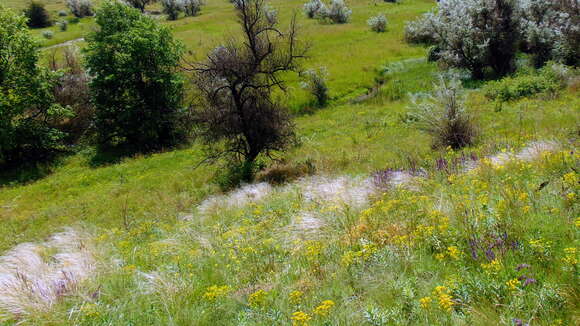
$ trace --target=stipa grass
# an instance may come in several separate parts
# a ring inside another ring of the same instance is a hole
[[[88,236],[79,230],[69,229],[64,232],[53,235],[46,243],[24,243],[17,246],[0,258],[0,320],[38,313],[45,312],[65,296],[75,291],[80,283],[94,276],[96,268],[96,262],[91,244]]]

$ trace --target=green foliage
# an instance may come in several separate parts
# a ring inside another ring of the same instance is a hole
[[[96,20],[99,29],[88,37],[88,44],[85,50],[87,66],[93,77],[91,85],[96,113],[96,126],[100,145],[106,147],[122,145],[136,151],[147,151],[156,150],[182,142],[186,134],[182,122],[183,79],[177,71],[183,48],[180,42],[174,40],[169,28],[161,25],[153,19],[142,14],[137,10],[117,2],[106,2],[97,13]]]
[[[19,16],[0,6],[0,155],[0,165],[21,163],[26,160],[34,160],[44,158],[58,150],[63,150],[61,142],[64,135],[52,126],[62,118],[68,116],[70,112],[55,104],[53,96],[51,92],[58,75],[38,66],[38,47],[27,29],[25,16]]]
[[[222,191],[227,191],[236,188],[242,184],[252,182],[256,173],[264,166],[256,161],[246,161],[240,162],[232,160],[227,163],[227,166],[216,174],[213,181],[219,186]]]
[[[484,92],[487,98],[501,102],[507,102],[517,100],[525,97],[529,97],[540,94],[549,95],[555,94],[561,87],[560,81],[549,67],[531,73],[507,77],[500,80],[491,82],[486,85]]]
[[[50,16],[43,3],[35,1],[32,1],[24,12],[28,20],[27,25],[32,28],[42,28],[47,27],[52,25],[52,22]]]

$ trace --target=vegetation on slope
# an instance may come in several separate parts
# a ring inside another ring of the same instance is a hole
[[[578,322],[578,173],[578,83],[574,78],[547,93],[511,92],[534,78],[535,70],[488,86],[494,92],[468,91],[466,104],[480,128],[476,145],[460,150],[431,148],[431,138],[417,130],[407,93],[428,92],[436,79],[437,65],[421,59],[401,60],[423,55],[426,49],[402,44],[403,22],[431,7],[431,0],[371,6],[368,1],[351,1],[351,24],[324,25],[305,19],[303,33],[313,40],[312,67],[327,66],[332,100],[328,108],[303,110],[310,99],[296,87],[287,102],[304,115],[296,117],[299,146],[288,151],[279,167],[311,166],[317,175],[276,187],[265,184],[251,185],[221,196],[213,181],[220,168],[197,164],[205,159],[198,144],[168,152],[133,157],[112,163],[88,147],[50,167],[26,171],[43,177],[24,184],[12,176],[5,176],[0,191],[0,275],[15,275],[5,258],[26,254],[39,259],[47,279],[64,280],[55,270],[68,266],[72,277],[64,276],[68,296],[56,290],[50,305],[31,305],[18,314],[0,315],[5,324],[40,325],[152,325],[409,325],[498,325],[572,325]],[[202,15],[170,23],[186,45],[204,54],[225,33],[234,32],[231,5],[226,0],[207,3]],[[387,9],[388,32],[375,34],[366,25],[367,18]],[[283,21],[303,2],[272,1]],[[54,244],[66,225],[85,231],[63,233],[75,239],[67,247]],[[504,89],[514,95],[500,107],[488,96]],[[39,243],[28,250],[10,251],[14,246],[29,241]],[[395,171],[411,177],[393,188]],[[86,255],[70,266],[63,254]],[[373,86],[375,77],[384,85],[369,92],[373,95],[357,97]],[[17,289],[13,297],[22,298],[28,290]],[[487,83],[466,81],[467,86]],[[55,232],[55,238],[41,242]]]

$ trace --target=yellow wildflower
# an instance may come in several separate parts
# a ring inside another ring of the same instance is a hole
[[[421,308],[426,309],[428,309],[430,305],[431,301],[432,303],[432,298],[428,296],[426,297],[424,297],[419,300]]]
[[[491,274],[496,273],[500,271],[502,266],[500,261],[498,259],[494,259],[489,263],[488,264],[482,263],[481,266],[485,271],[486,273]]]
[[[248,299],[248,302],[251,307],[257,307],[264,306],[266,302],[266,300],[267,292],[261,289],[251,294]]]
[[[571,265],[575,265],[578,263],[577,254],[577,249],[574,247],[568,247],[570,248],[565,248],[564,251],[566,254],[566,255],[563,259],[563,261],[567,264]]]
[[[455,246],[449,246],[447,249],[447,253],[449,257],[456,260],[459,259],[460,255],[461,255],[461,251]]]
[[[513,291],[517,290],[518,286],[520,283],[520,281],[516,278],[515,278],[507,281],[506,284],[511,291]]]
[[[331,300],[325,300],[318,306],[314,309],[314,314],[322,316],[327,316],[329,312],[329,310],[336,304]]]
[[[311,320],[311,316],[308,314],[304,312],[300,311],[297,311],[293,313],[291,318],[292,322],[292,326],[309,326],[308,321]]]
[[[303,296],[303,292],[301,291],[295,290],[296,291],[292,291],[289,295],[290,301],[292,304],[297,304],[301,301]]]
[[[218,298],[226,295],[231,291],[230,287],[226,285],[222,286],[221,286],[214,285],[207,288],[205,293],[203,295],[204,298],[209,301],[214,301]]]

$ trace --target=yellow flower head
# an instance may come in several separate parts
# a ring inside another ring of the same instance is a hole
[[[299,304],[302,299],[304,293],[301,291],[296,290],[294,291],[293,291],[289,294],[290,302],[293,304]]]
[[[261,289],[251,294],[248,299],[248,302],[251,307],[260,307],[265,305],[266,301],[267,292]]]
[[[335,304],[332,300],[325,300],[318,306],[314,309],[314,314],[321,316],[327,316],[330,310]]]
[[[293,313],[291,318],[292,322],[292,326],[309,326],[308,321],[311,320],[311,316],[308,314],[304,312],[300,311],[297,311]]]
[[[426,309],[428,309],[432,301],[432,298],[428,296],[426,297],[424,297],[419,300],[421,308]]]

